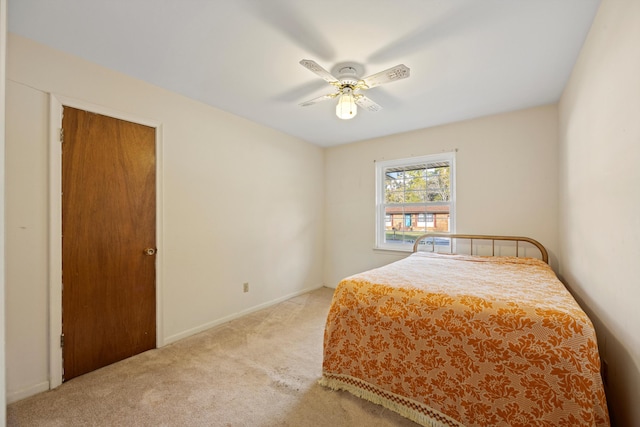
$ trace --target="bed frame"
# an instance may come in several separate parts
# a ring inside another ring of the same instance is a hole
[[[438,233],[426,233],[417,238],[413,246],[413,252],[417,252],[421,241],[429,238],[433,238],[430,245],[427,242],[426,247],[431,246],[431,252],[435,252],[435,238],[468,239],[470,243],[470,251],[469,255],[473,255],[474,240],[491,241],[492,243],[492,252],[491,256],[495,256],[495,241],[515,241],[516,257],[519,257],[519,245],[521,242],[530,244],[536,247],[540,252],[542,261],[548,264],[548,253],[544,246],[536,240],[526,237],[510,236],[488,235],[460,234]],[[453,253],[453,244],[449,244],[450,249],[449,253]]]

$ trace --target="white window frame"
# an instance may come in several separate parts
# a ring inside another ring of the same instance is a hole
[[[379,161],[375,161],[376,185],[376,196],[375,249],[398,251],[411,251],[414,244],[406,243],[385,243],[385,192],[385,175],[384,171],[389,168],[405,167],[419,164],[445,162],[449,162],[450,168],[450,182],[451,198],[449,203],[450,209],[449,216],[449,233],[455,233],[456,203],[456,177],[455,152],[449,152],[438,154],[413,157],[393,160]]]

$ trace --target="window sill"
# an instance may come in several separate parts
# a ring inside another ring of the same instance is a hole
[[[388,248],[374,247],[373,250],[375,253],[386,254],[408,254],[413,253],[412,248]]]

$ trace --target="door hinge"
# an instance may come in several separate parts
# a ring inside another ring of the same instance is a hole
[[[64,129],[62,128],[60,128],[60,132],[59,136],[60,138],[60,142],[63,143],[64,141]]]
[[[64,348],[64,334],[63,332],[60,336],[60,347],[63,348]]]

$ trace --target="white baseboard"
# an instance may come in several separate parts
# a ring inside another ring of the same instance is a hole
[[[323,287],[323,285],[304,289],[255,306],[244,310],[204,324],[194,328],[189,329],[185,331],[165,338],[163,345],[167,345],[180,340],[204,331],[216,326],[220,325],[262,309],[267,308],[276,304]]]
[[[7,394],[6,399],[8,404],[27,398],[50,389],[50,385],[48,381],[46,381],[31,386],[27,388],[15,391],[7,390]]]

